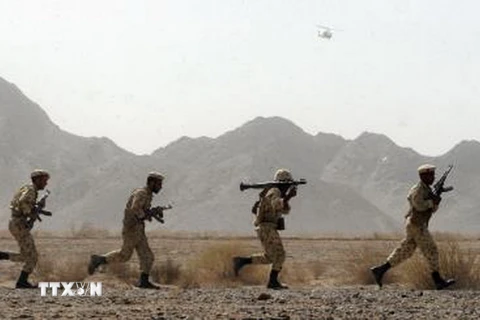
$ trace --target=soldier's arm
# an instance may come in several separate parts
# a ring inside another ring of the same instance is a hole
[[[410,195],[409,196],[411,200],[412,205],[415,210],[420,212],[422,211],[433,210],[435,206],[433,200],[429,198],[429,193],[425,192],[423,188],[417,187],[412,190]]]
[[[36,195],[35,191],[31,188],[26,188],[20,196],[18,201],[19,205],[19,210],[26,216],[30,218],[34,218],[34,208],[36,201]]]
[[[283,214],[288,214],[290,211],[290,207],[287,200],[283,198],[282,197],[280,190],[277,188],[274,188],[270,189],[266,196],[270,201],[272,208],[274,212],[279,212]]]
[[[142,220],[145,219],[145,214],[144,207],[146,203],[147,199],[147,195],[145,191],[140,189],[140,190],[135,191],[133,197],[132,201],[131,210],[135,215],[137,218]]]

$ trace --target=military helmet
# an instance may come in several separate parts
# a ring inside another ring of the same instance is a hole
[[[292,174],[291,174],[289,170],[285,169],[278,169],[275,174],[274,176],[274,180],[277,181],[289,181],[293,180]]]

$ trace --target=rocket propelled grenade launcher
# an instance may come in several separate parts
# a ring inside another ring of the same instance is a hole
[[[243,191],[247,189],[262,189],[275,187],[284,186],[295,186],[307,184],[307,183],[306,179],[298,179],[300,180],[284,181],[270,181],[258,183],[253,183],[253,184],[241,182],[240,185],[240,191]]]

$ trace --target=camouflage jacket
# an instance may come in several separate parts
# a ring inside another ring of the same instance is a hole
[[[12,218],[19,218],[24,219],[31,218],[35,218],[34,209],[36,204],[36,200],[38,195],[38,191],[33,184],[28,184],[23,186],[15,193],[13,198],[10,204],[10,208],[12,213]]]
[[[280,189],[276,188],[270,188],[265,195],[260,197],[260,201],[254,221],[254,225],[258,227],[260,224],[264,223],[277,224],[278,220],[282,214],[287,214],[290,212],[290,208],[288,204],[284,200],[281,194]]]
[[[410,220],[411,223],[420,226],[427,225],[432,215],[437,209],[437,207],[434,203],[430,196],[432,191],[430,187],[423,182],[421,181],[411,188],[407,197],[410,207],[407,216]]]
[[[148,187],[144,187],[133,190],[127,202],[124,212],[124,221],[123,219],[124,228],[129,229],[140,225],[143,226],[146,215],[146,211],[150,209],[153,196],[152,191]]]

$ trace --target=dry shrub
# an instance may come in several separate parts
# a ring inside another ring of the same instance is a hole
[[[268,279],[268,275],[270,270],[270,265],[246,265],[240,272],[238,277],[234,276],[232,260],[233,256],[247,256],[252,253],[250,251],[247,255],[241,247],[241,243],[237,242],[232,242],[227,244],[215,245],[209,248],[187,263],[182,271],[178,284],[184,288],[201,287],[234,287],[240,285],[264,285]],[[292,263],[287,263],[280,274],[281,280],[293,284],[302,284],[307,283],[313,279],[315,272],[311,265]],[[317,272],[319,272],[317,263],[313,266],[317,268]]]
[[[44,256],[40,257],[34,272],[35,278],[44,281],[53,281],[76,282],[83,281],[87,276],[87,261],[76,255],[69,255],[56,258]]]
[[[131,283],[136,281],[139,276],[139,273],[136,267],[132,266],[134,265],[130,263],[110,263],[104,266],[106,273],[112,275],[126,283]]]
[[[327,265],[324,264],[319,261],[312,261],[307,264],[306,269],[309,270],[310,273],[313,278],[313,279],[317,279],[324,275],[328,269]]]
[[[241,283],[252,284],[258,284],[264,282],[266,270],[260,266],[247,266],[243,268],[238,279],[233,272],[232,257],[244,254],[239,243],[233,242],[226,244],[212,246],[187,263],[182,271],[182,275],[179,284],[185,288],[197,287],[226,286],[230,287],[238,285]]]
[[[287,262],[284,266],[280,275],[280,280],[285,282],[288,284],[306,284],[310,282],[318,277],[314,271],[319,271],[319,263],[313,264],[313,263],[305,265],[305,264]],[[320,274],[326,270],[322,269]],[[264,278],[263,283],[267,280]]]
[[[166,259],[168,260],[161,262],[153,267],[151,273],[151,277],[153,281],[158,283],[165,284],[176,284],[179,280],[181,276],[181,266],[177,263],[170,259]]]
[[[342,284],[361,285],[366,285],[375,284],[370,268],[379,264],[383,263],[388,255],[393,249],[391,244],[385,244],[381,250],[365,245],[360,248],[350,247],[341,253],[339,260],[339,267],[341,270],[341,274],[339,274],[338,282]],[[389,271],[391,272],[386,273],[383,279],[384,284],[395,282],[396,276],[395,272]]]
[[[440,274],[445,278],[454,278],[457,283],[451,289],[480,289],[480,267],[476,260],[476,254],[471,250],[462,250],[457,241],[453,240],[439,243],[439,252]],[[434,285],[428,265],[422,254],[417,250],[413,257],[400,267],[402,271],[402,280],[412,287],[418,289],[433,289]]]

